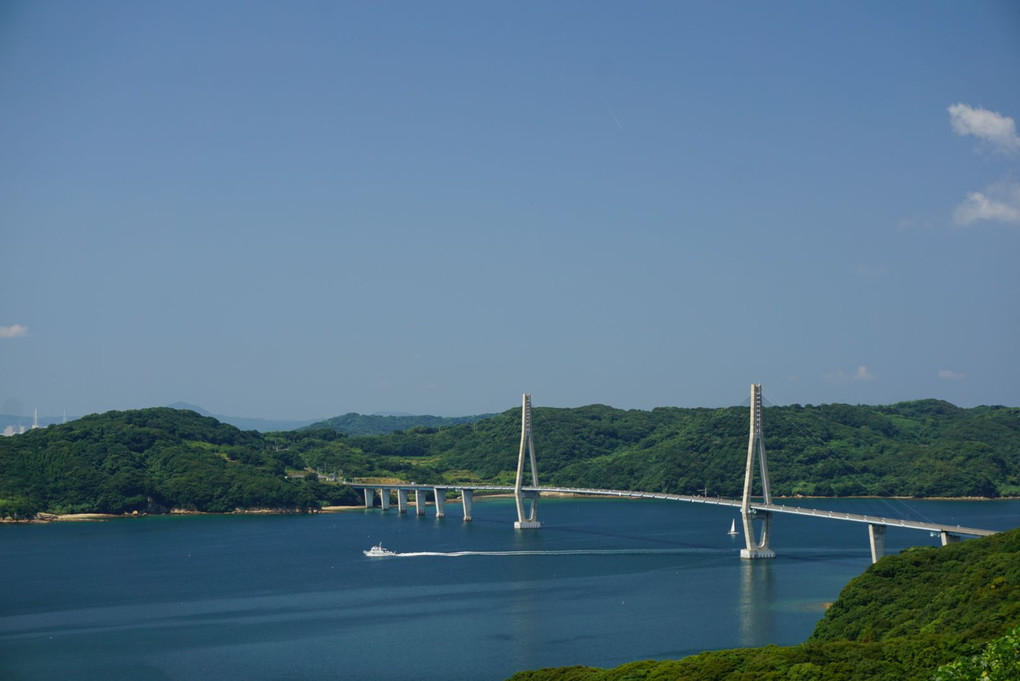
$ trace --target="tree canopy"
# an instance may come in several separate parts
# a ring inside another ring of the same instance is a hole
[[[79,420],[0,440],[0,516],[23,518],[44,510],[55,513],[122,513],[135,511],[162,512],[172,508],[213,512],[255,508],[309,510],[328,500],[315,495],[311,486],[285,479],[287,465],[303,465],[287,452],[270,449],[258,433],[242,431],[196,412],[157,408],[87,416]],[[337,496],[336,490],[325,490],[331,495]]]

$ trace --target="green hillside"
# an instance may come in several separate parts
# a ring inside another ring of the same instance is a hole
[[[156,408],[88,416],[72,422],[0,440],[0,517],[28,517],[37,512],[68,513],[86,512],[115,513],[138,511],[163,512],[172,508],[216,512],[255,508],[306,510],[327,502],[351,501],[352,491],[284,477],[285,467],[304,464],[287,453],[271,449],[256,432],[245,432],[194,412]]]
[[[314,474],[295,482],[284,475],[315,473],[341,478],[387,478],[428,483],[484,482],[513,483],[520,440],[520,409],[513,409],[473,422],[435,426],[418,425],[384,435],[344,435],[333,428],[267,433],[244,431],[191,411],[158,408],[102,414],[0,440],[0,516],[24,517],[36,512],[125,512],[187,507],[202,511],[228,511],[238,508],[309,509],[323,504],[358,503],[354,491],[340,485],[320,483]],[[886,406],[811,405],[766,408],[763,418],[774,495],[959,497],[1020,495],[1020,409],[999,407],[958,408],[945,402],[926,400]],[[542,484],[740,496],[749,423],[748,408],[619,410],[601,404],[577,408],[534,408],[532,426]]]
[[[471,423],[493,416],[491,414],[457,417],[442,417],[427,415],[365,415],[352,412],[304,426],[301,430],[310,431],[328,429],[345,435],[356,436],[367,436],[382,435],[418,427],[433,428],[441,428],[464,423]]]
[[[513,681],[620,681],[628,680],[741,681],[917,681],[931,679],[939,667],[963,659],[960,669],[945,670],[940,677],[949,680],[985,678],[1014,681],[1020,668],[1020,619],[1020,529],[998,535],[939,548],[917,548],[884,558],[849,583],[819,623],[810,639],[800,646],[738,649],[708,652],[679,660],[634,662],[611,670],[574,667],[523,672],[511,677]],[[964,675],[965,670],[979,667],[968,662],[990,642],[999,640],[1000,676]]]

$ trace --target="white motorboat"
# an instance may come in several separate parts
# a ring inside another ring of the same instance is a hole
[[[363,551],[365,556],[375,558],[396,556],[396,553],[383,547],[381,543]]]

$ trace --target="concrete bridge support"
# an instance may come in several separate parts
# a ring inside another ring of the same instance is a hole
[[[466,522],[472,520],[472,514],[473,490],[469,489],[462,489],[461,491],[463,510],[463,520]]]
[[[435,496],[436,516],[438,518],[443,518],[445,515],[445,491],[435,487],[433,491]]]
[[[408,504],[408,491],[405,489],[398,489],[397,492],[397,497],[398,513],[406,513]]]
[[[514,524],[515,529],[537,529],[542,526],[538,518],[538,511],[539,493],[535,491],[523,491],[523,481],[526,449],[529,455],[531,472],[532,486],[536,488],[539,486],[532,432],[531,405],[531,394],[524,394],[522,401],[522,426],[519,456],[515,487],[515,496],[518,514],[518,519]],[[525,505],[525,498],[529,501],[529,508],[526,514]]]
[[[383,511],[388,510],[390,506],[391,494],[391,490],[387,488],[382,488],[380,491],[380,495],[381,507]]]
[[[426,499],[426,490],[423,488],[415,488],[415,500],[416,514],[420,516],[425,515]]]
[[[374,502],[375,490],[370,488],[364,488],[365,503],[365,507],[370,509],[374,506]]]
[[[868,524],[872,563],[875,563],[885,555],[886,526],[877,524]]]
[[[537,511],[539,499],[539,493],[532,491],[523,491],[517,498],[519,520],[514,523],[515,529],[537,529],[541,528],[541,523],[537,518]]]
[[[741,549],[740,556],[744,559],[768,559],[775,558],[775,552],[771,549],[769,544],[772,514],[766,511],[755,511],[751,509],[749,513],[743,516],[743,523],[746,548]],[[760,532],[755,532],[755,520],[760,521]]]
[[[940,533],[941,543],[942,546],[945,546],[951,543],[956,543],[961,541],[961,536],[953,534],[946,530],[942,530]]]
[[[756,511],[750,507],[753,485],[755,457],[759,460],[763,502],[766,506],[771,504],[770,483],[762,431],[762,404],[760,384],[752,384],[750,404],[750,430],[745,472],[745,479],[741,509],[746,547],[741,550],[741,558],[752,559],[775,558],[775,553],[769,546],[771,515],[768,511]],[[755,520],[760,520],[761,529],[760,538],[754,527]]]

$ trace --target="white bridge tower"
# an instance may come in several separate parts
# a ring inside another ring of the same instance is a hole
[[[531,487],[535,488],[539,486],[532,432],[531,395],[524,393],[522,403],[522,426],[520,447],[515,487],[515,496],[518,515],[518,519],[514,524],[515,529],[537,529],[541,527],[538,515],[539,492],[535,490],[527,491],[523,490],[525,455],[526,449],[530,460],[531,480]]]
[[[750,508],[753,483],[755,458],[759,459],[763,503],[767,506],[772,504],[769,483],[769,475],[762,431],[762,401],[760,384],[752,384],[750,403],[750,428],[741,511],[743,523],[746,548],[741,550],[741,558],[751,559],[774,558],[776,553],[769,547],[769,539],[771,520],[770,512]],[[755,529],[755,520],[760,522],[761,529],[760,538]]]

